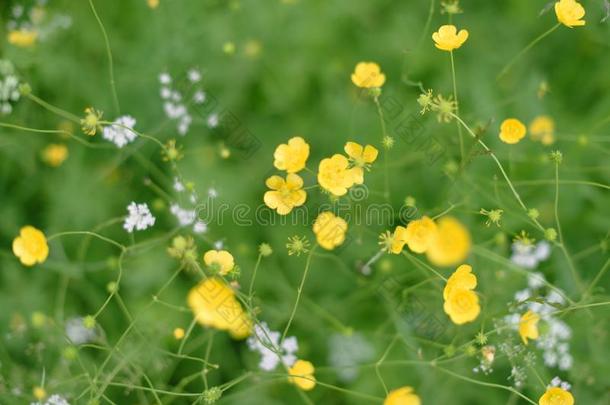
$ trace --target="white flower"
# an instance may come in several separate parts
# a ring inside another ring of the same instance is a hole
[[[528,284],[529,288],[533,289],[537,289],[543,287],[545,284],[546,280],[543,274],[538,272],[534,273],[532,273],[528,275]]]
[[[375,355],[375,351],[369,342],[359,333],[355,333],[351,335],[335,334],[330,337],[329,342],[329,363],[335,367],[340,378],[345,381],[352,381],[358,376],[359,370],[358,365],[371,361]]]
[[[136,139],[136,133],[132,130],[136,123],[136,120],[132,117],[127,115],[118,118],[113,124],[104,127],[103,132],[103,138],[112,142],[118,147],[121,148]]]
[[[94,328],[89,328],[85,327],[84,323],[84,319],[80,317],[76,317],[70,319],[66,321],[65,328],[65,333],[68,338],[72,344],[77,345],[93,342],[98,338],[98,331]]]
[[[202,234],[208,231],[208,225],[204,222],[200,220],[197,220],[193,226],[193,232],[197,233],[198,234]]]
[[[164,85],[166,85],[170,84],[172,80],[170,75],[169,74],[164,72],[159,75],[159,82]]]
[[[199,82],[201,79],[201,74],[198,70],[193,68],[188,71],[187,75],[190,82],[195,83]]]
[[[520,241],[515,241],[512,246],[512,250],[513,252],[510,259],[515,265],[528,269],[532,269],[538,266],[539,262],[547,260],[549,258],[551,251],[550,246],[547,241],[542,241],[535,245],[531,244],[526,244]]]
[[[185,187],[181,181],[176,177],[174,179],[173,187],[175,191],[180,192],[184,191],[185,189]]]
[[[212,115],[211,113],[207,120],[207,123],[210,128],[213,128],[217,127],[219,123],[219,119],[218,114],[214,113]]]
[[[219,241],[214,242],[214,249],[218,250],[222,250],[224,246],[224,244],[222,240],[217,240]]]
[[[170,98],[171,96],[171,91],[170,89],[166,87],[162,87],[160,91],[160,94],[161,98],[165,100]]]
[[[254,326],[254,334],[248,338],[247,343],[250,350],[259,352],[261,356],[259,363],[259,368],[266,371],[273,371],[281,361],[286,367],[290,367],[296,362],[297,358],[295,354],[298,350],[298,343],[296,337],[287,337],[280,345],[280,332],[270,330],[265,322]]]
[[[214,188],[209,188],[208,191],[208,197],[213,199],[218,197],[218,191]]]
[[[179,205],[175,203],[170,206],[170,211],[178,220],[180,226],[186,226],[190,225],[194,223],[196,219],[196,210],[191,210],[185,209],[179,206]]]
[[[131,233],[135,230],[144,230],[154,225],[155,221],[155,217],[151,213],[146,203],[141,204],[137,204],[133,201],[127,208],[129,214],[125,220],[123,227],[127,232]]]
[[[193,94],[193,101],[197,104],[202,104],[206,99],[206,95],[203,91],[199,90]]]
[[[30,403],[30,405],[70,405],[68,401],[64,398],[58,395],[52,395],[52,396],[48,398],[45,402],[38,402]]]

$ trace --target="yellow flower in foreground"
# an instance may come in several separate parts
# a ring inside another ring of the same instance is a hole
[[[449,316],[452,322],[458,325],[470,322],[476,319],[480,312],[480,308],[478,296],[474,291],[465,289],[454,289],[445,301],[443,309]]]
[[[244,311],[235,296],[234,291],[221,279],[216,277],[212,277],[204,280],[190,290],[187,297],[188,306],[190,307],[194,314],[196,321],[202,325],[216,329],[228,331],[231,336],[236,339],[243,339],[250,335],[252,328],[252,323],[248,316]]]
[[[546,115],[538,116],[530,123],[529,130],[531,137],[534,141],[541,141],[545,145],[549,145],[555,142],[554,135],[555,125],[554,120],[550,117]]]
[[[586,22],[582,19],[585,14],[585,10],[582,5],[574,0],[561,0],[556,2],[554,7],[557,18],[559,22],[571,28],[575,26],[584,26]]]
[[[440,50],[449,51],[460,48],[464,44],[468,38],[469,34],[467,30],[463,29],[457,32],[457,28],[453,25],[443,25],[437,30],[439,31],[433,33],[432,38],[435,42],[435,46]]]
[[[355,168],[350,168],[349,161],[346,157],[340,154],[336,154],[329,158],[325,158],[320,163],[317,178],[320,186],[335,196],[341,196],[346,194],[348,189],[354,185],[357,175],[354,171]]]
[[[354,167],[353,167],[352,171],[354,178],[354,182],[361,185],[364,181],[364,168],[368,169],[370,165],[375,161],[378,155],[378,150],[374,147],[370,145],[363,146],[354,142],[347,142],[344,149]]]
[[[426,256],[431,263],[438,266],[451,266],[464,261],[470,252],[471,244],[471,237],[466,227],[456,219],[452,217],[447,216],[440,218],[437,222],[437,231],[434,235],[426,252]]]
[[[234,268],[235,264],[233,256],[227,251],[223,250],[209,250],[204,254],[203,259],[205,265],[209,267],[216,273],[223,275],[227,274]]]
[[[301,206],[306,201],[306,192],[302,189],[303,185],[303,181],[301,177],[296,174],[288,174],[285,179],[276,175],[269,177],[266,182],[267,187],[271,189],[264,194],[264,202],[268,207],[276,210],[279,215],[287,215],[295,207]]]
[[[558,387],[552,387],[547,389],[547,390],[539,400],[539,405],[574,405],[574,398],[570,392]]]
[[[463,264],[459,266],[456,270],[449,278],[444,289],[443,293],[443,297],[446,301],[453,291],[458,290],[472,290],[476,288],[477,284],[477,280],[476,276],[472,272],[472,266]]]
[[[419,397],[415,394],[413,388],[408,386],[406,386],[390,391],[384,401],[383,405],[420,405],[421,401]]]
[[[8,37],[8,42],[13,45],[20,47],[29,47],[35,44],[39,34],[35,31],[26,29],[19,29],[17,30],[13,30],[9,32]]]
[[[357,87],[364,88],[378,88],[382,87],[386,79],[385,75],[381,72],[380,67],[377,63],[371,62],[361,62],[356,65],[354,72],[351,76],[351,80]]]
[[[528,345],[528,339],[536,340],[539,336],[538,326],[537,325],[540,319],[539,315],[530,310],[529,310],[520,318],[519,327],[519,333],[522,339],[524,344]]]
[[[295,173],[303,169],[309,156],[310,150],[309,146],[302,137],[294,137],[289,140],[287,144],[280,144],[276,149],[274,153],[274,165],[277,169],[286,171],[289,173]]]
[[[510,118],[505,120],[501,123],[499,136],[502,141],[508,144],[515,144],[519,142],[526,134],[527,130],[524,124],[519,120],[514,118]]]
[[[13,240],[12,248],[13,252],[20,260],[23,265],[32,266],[37,263],[42,263],[48,258],[49,249],[46,238],[43,232],[31,226],[25,226],[20,229],[20,235]]]
[[[42,152],[42,160],[47,164],[52,167],[58,167],[67,159],[68,155],[68,149],[65,145],[61,144],[49,144]]]
[[[327,211],[319,214],[313,225],[313,231],[316,236],[317,242],[323,249],[331,250],[340,245],[344,242],[348,226],[347,222],[343,219],[334,215],[332,212]]]
[[[311,390],[316,386],[316,381],[314,375],[315,369],[312,363],[308,361],[302,360],[297,360],[293,365],[293,366],[289,368],[288,373],[289,374],[288,381],[293,384],[297,385],[301,390],[307,391]]]
[[[406,242],[410,250],[416,253],[424,253],[428,248],[438,232],[436,223],[427,216],[424,216],[420,219],[412,221],[407,224],[405,236]]]

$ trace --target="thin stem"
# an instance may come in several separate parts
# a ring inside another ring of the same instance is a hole
[[[250,303],[251,304],[253,294],[253,290],[256,277],[258,268],[259,268],[261,262],[262,256],[263,255],[259,253],[253,272],[253,274],[250,283],[249,290],[248,294]]]
[[[381,146],[385,149],[383,154],[384,158],[384,195],[385,199],[389,201],[390,199],[389,175],[388,168],[388,153],[389,149],[385,145],[385,140],[387,137],[387,132],[383,113],[378,97],[374,97],[374,101],[376,105],[382,131],[382,137]]]
[[[456,77],[456,73],[454,61],[454,56],[453,51],[450,51],[451,69],[452,73],[453,89],[453,96],[456,103],[456,114],[460,115],[459,114],[459,105],[457,87]],[[460,124],[456,121],[456,127],[457,125],[459,139],[460,149],[460,158],[463,165],[464,157],[464,144],[462,130]]]

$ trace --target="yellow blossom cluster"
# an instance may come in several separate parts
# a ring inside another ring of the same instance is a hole
[[[480,312],[479,298],[474,291],[477,285],[477,278],[472,272],[472,267],[464,264],[458,267],[454,273],[448,279],[443,292],[444,303],[443,310],[450,316],[451,321],[458,325],[471,322],[477,318]]]

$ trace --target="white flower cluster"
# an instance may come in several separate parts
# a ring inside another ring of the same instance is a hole
[[[548,259],[551,253],[551,247],[547,241],[541,241],[536,244],[527,244],[520,241],[515,241],[512,246],[512,254],[510,260],[518,266],[528,269],[533,269],[537,267],[539,263]]]
[[[548,330],[539,337],[535,342],[536,347],[543,351],[543,359],[546,366],[551,367],[556,367],[562,370],[567,370],[571,368],[573,364],[573,358],[570,352],[570,346],[569,342],[572,335],[572,330],[565,322],[554,315],[557,310],[556,305],[561,305],[565,303],[563,296],[557,290],[551,290],[544,296],[542,288],[546,283],[545,276],[540,273],[533,273],[528,278],[528,288],[517,292],[514,300],[522,304],[518,306],[517,312],[507,316],[505,320],[513,329],[518,330],[520,315],[529,309],[540,316],[542,322],[546,322]],[[542,297],[544,302],[526,301],[528,299],[535,297]]]
[[[128,115],[120,117],[114,121],[112,125],[105,126],[103,129],[103,138],[112,142],[119,148],[121,148],[127,144],[134,141],[136,137],[136,134],[133,129],[136,123],[136,119]]]
[[[199,234],[207,232],[208,228],[207,224],[203,221],[197,218],[197,209],[187,209],[182,207],[177,203],[170,204],[170,213],[175,216],[178,221],[179,225],[183,227],[192,226],[193,232]],[[175,177],[173,186],[174,190],[180,193],[186,192],[187,189],[181,181]],[[195,192],[191,192],[188,198],[191,204],[197,204],[198,198]]]
[[[155,224],[155,217],[151,213],[146,203],[140,204],[136,204],[135,202],[131,202],[127,208],[128,212],[128,215],[125,220],[123,226],[127,232],[131,233],[135,230],[144,230],[151,227]]]
[[[550,385],[547,387],[559,387],[564,390],[566,391],[570,391],[572,387],[570,386],[572,385],[565,381],[561,381],[560,377],[557,376],[552,379]]]
[[[49,13],[50,10],[44,8],[48,1],[46,0],[37,0],[27,8],[22,5],[18,4],[12,7],[10,17],[7,22],[6,27],[8,31],[17,30],[34,30],[37,34],[37,39],[44,41],[48,36],[61,29],[68,29],[72,24],[72,20],[69,15]]]
[[[250,350],[259,352],[261,356],[259,363],[259,368],[265,371],[271,371],[275,369],[280,362],[280,357],[282,362],[286,367],[290,367],[296,362],[297,358],[295,354],[298,350],[298,343],[295,336],[286,337],[280,346],[281,333],[277,331],[271,331],[268,327],[266,323],[263,322],[254,326],[254,334],[248,338],[247,343]]]
[[[15,73],[13,64],[7,60],[0,59],[0,115],[10,114],[12,111],[12,104],[18,101],[20,97],[19,86],[19,81]]]
[[[161,85],[160,95],[164,103],[163,106],[166,116],[170,119],[177,121],[177,130],[180,135],[186,135],[193,120],[187,106],[191,100],[194,104],[203,104],[206,99],[206,93],[199,87],[202,77],[201,72],[196,69],[190,69],[187,73],[187,78],[190,84],[188,93],[192,92],[190,99],[173,86],[173,80],[169,73],[161,73],[159,76],[159,81]]]
[[[347,382],[354,381],[357,377],[359,372],[358,365],[372,360],[375,354],[374,349],[364,336],[358,333],[354,333],[350,335],[338,334],[332,335],[329,340],[329,363],[333,365],[337,369],[338,377]]]
[[[44,402],[36,402],[29,404],[32,405],[70,405],[68,401],[63,397],[59,395],[52,395]]]
[[[65,333],[68,338],[73,345],[80,345],[93,342],[97,340],[99,336],[99,331],[95,328],[87,328],[84,324],[84,318],[80,317],[75,317],[66,321],[65,328]]]

